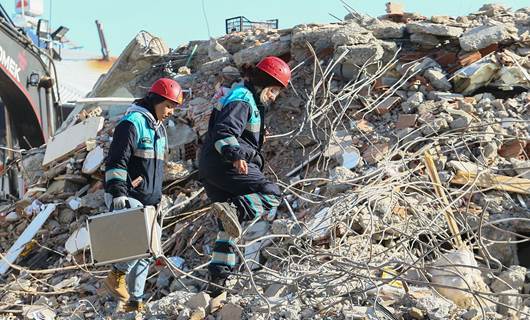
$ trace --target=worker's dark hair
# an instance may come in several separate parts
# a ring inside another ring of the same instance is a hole
[[[141,106],[151,111],[154,111],[154,106],[166,100],[166,98],[154,93],[148,93],[145,97],[140,99],[136,99],[134,102],[135,105]]]
[[[259,87],[264,88],[271,86],[284,86],[272,77],[263,71],[253,66],[248,65],[244,65],[241,67],[242,71],[243,77],[247,78],[249,82],[255,86]]]

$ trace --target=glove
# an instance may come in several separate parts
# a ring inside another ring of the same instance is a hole
[[[129,198],[125,196],[119,196],[121,197],[117,197],[113,198],[113,200],[111,210],[119,210],[127,208],[130,208],[129,202]]]

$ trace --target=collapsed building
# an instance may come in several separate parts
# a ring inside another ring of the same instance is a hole
[[[168,124],[169,157],[164,192],[163,246],[165,254],[179,269],[158,261],[152,268],[146,291],[148,296],[146,312],[140,316],[149,319],[444,319],[530,319],[529,281],[530,187],[530,7],[514,11],[499,5],[485,5],[477,12],[457,18],[443,16],[423,17],[390,3],[385,16],[373,19],[347,6],[349,14],[339,23],[298,25],[291,29],[238,31],[209,41],[194,41],[172,50],[161,39],[144,31],[136,36],[94,88],[90,97],[142,96],[156,79],[170,76],[187,89],[185,109],[177,112]],[[23,181],[20,197],[2,207],[0,220],[1,274],[0,312],[7,316],[35,319],[76,318],[135,318],[116,311],[115,303],[102,293],[100,280],[108,268],[91,266],[85,218],[106,211],[103,199],[104,159],[112,138],[112,131],[127,106],[103,105],[96,99],[77,108],[49,144],[22,152],[16,162]],[[197,155],[219,87],[240,79],[239,69],[272,54],[288,61],[293,70],[292,84],[268,112],[265,122],[272,133],[264,147],[267,174],[283,188],[284,200],[274,221],[257,221],[247,229],[241,241],[240,272],[231,276],[226,294],[213,298],[202,292],[217,223],[196,174]]]

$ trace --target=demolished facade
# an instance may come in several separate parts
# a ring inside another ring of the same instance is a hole
[[[390,5],[387,15],[374,19],[351,10],[342,23],[301,25],[282,30],[252,30],[205,41],[194,41],[171,51],[162,40],[144,32],[135,37],[110,70],[95,86],[92,97],[115,95],[125,92],[141,97],[158,77],[171,77],[189,91],[184,110],[177,112],[168,125],[169,158],[164,193],[163,247],[166,255],[179,270],[170,269],[162,260],[155,263],[146,288],[148,306],[141,317],[153,319],[343,319],[530,319],[529,253],[530,209],[530,7],[514,11],[499,5],[485,5],[476,13],[456,18],[405,13],[399,6]],[[95,104],[77,115],[47,145],[23,152],[17,163],[25,185],[20,197],[0,210],[1,283],[0,314],[33,319],[76,318],[135,318],[116,311],[116,304],[102,293],[100,280],[108,268],[91,266],[84,220],[106,210],[103,198],[104,159],[120,114]],[[261,221],[249,227],[240,244],[242,268],[230,278],[228,294],[212,298],[202,292],[217,223],[196,175],[196,157],[220,86],[239,80],[238,68],[269,55],[276,55],[288,61],[293,70],[293,82],[268,113],[265,121],[272,133],[264,147],[267,175],[277,181],[286,195],[274,221]],[[14,241],[25,235],[22,245]]]

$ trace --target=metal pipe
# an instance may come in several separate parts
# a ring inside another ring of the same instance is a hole
[[[95,21],[97,28],[100,41],[102,56],[103,60],[109,61],[110,57],[110,56],[109,52],[104,33],[102,24],[101,24],[99,20],[95,20]]]
[[[48,136],[50,137],[54,135],[56,128],[56,113],[54,104],[53,93],[51,89],[52,88],[45,88],[46,102],[48,121],[47,120],[48,130]]]

